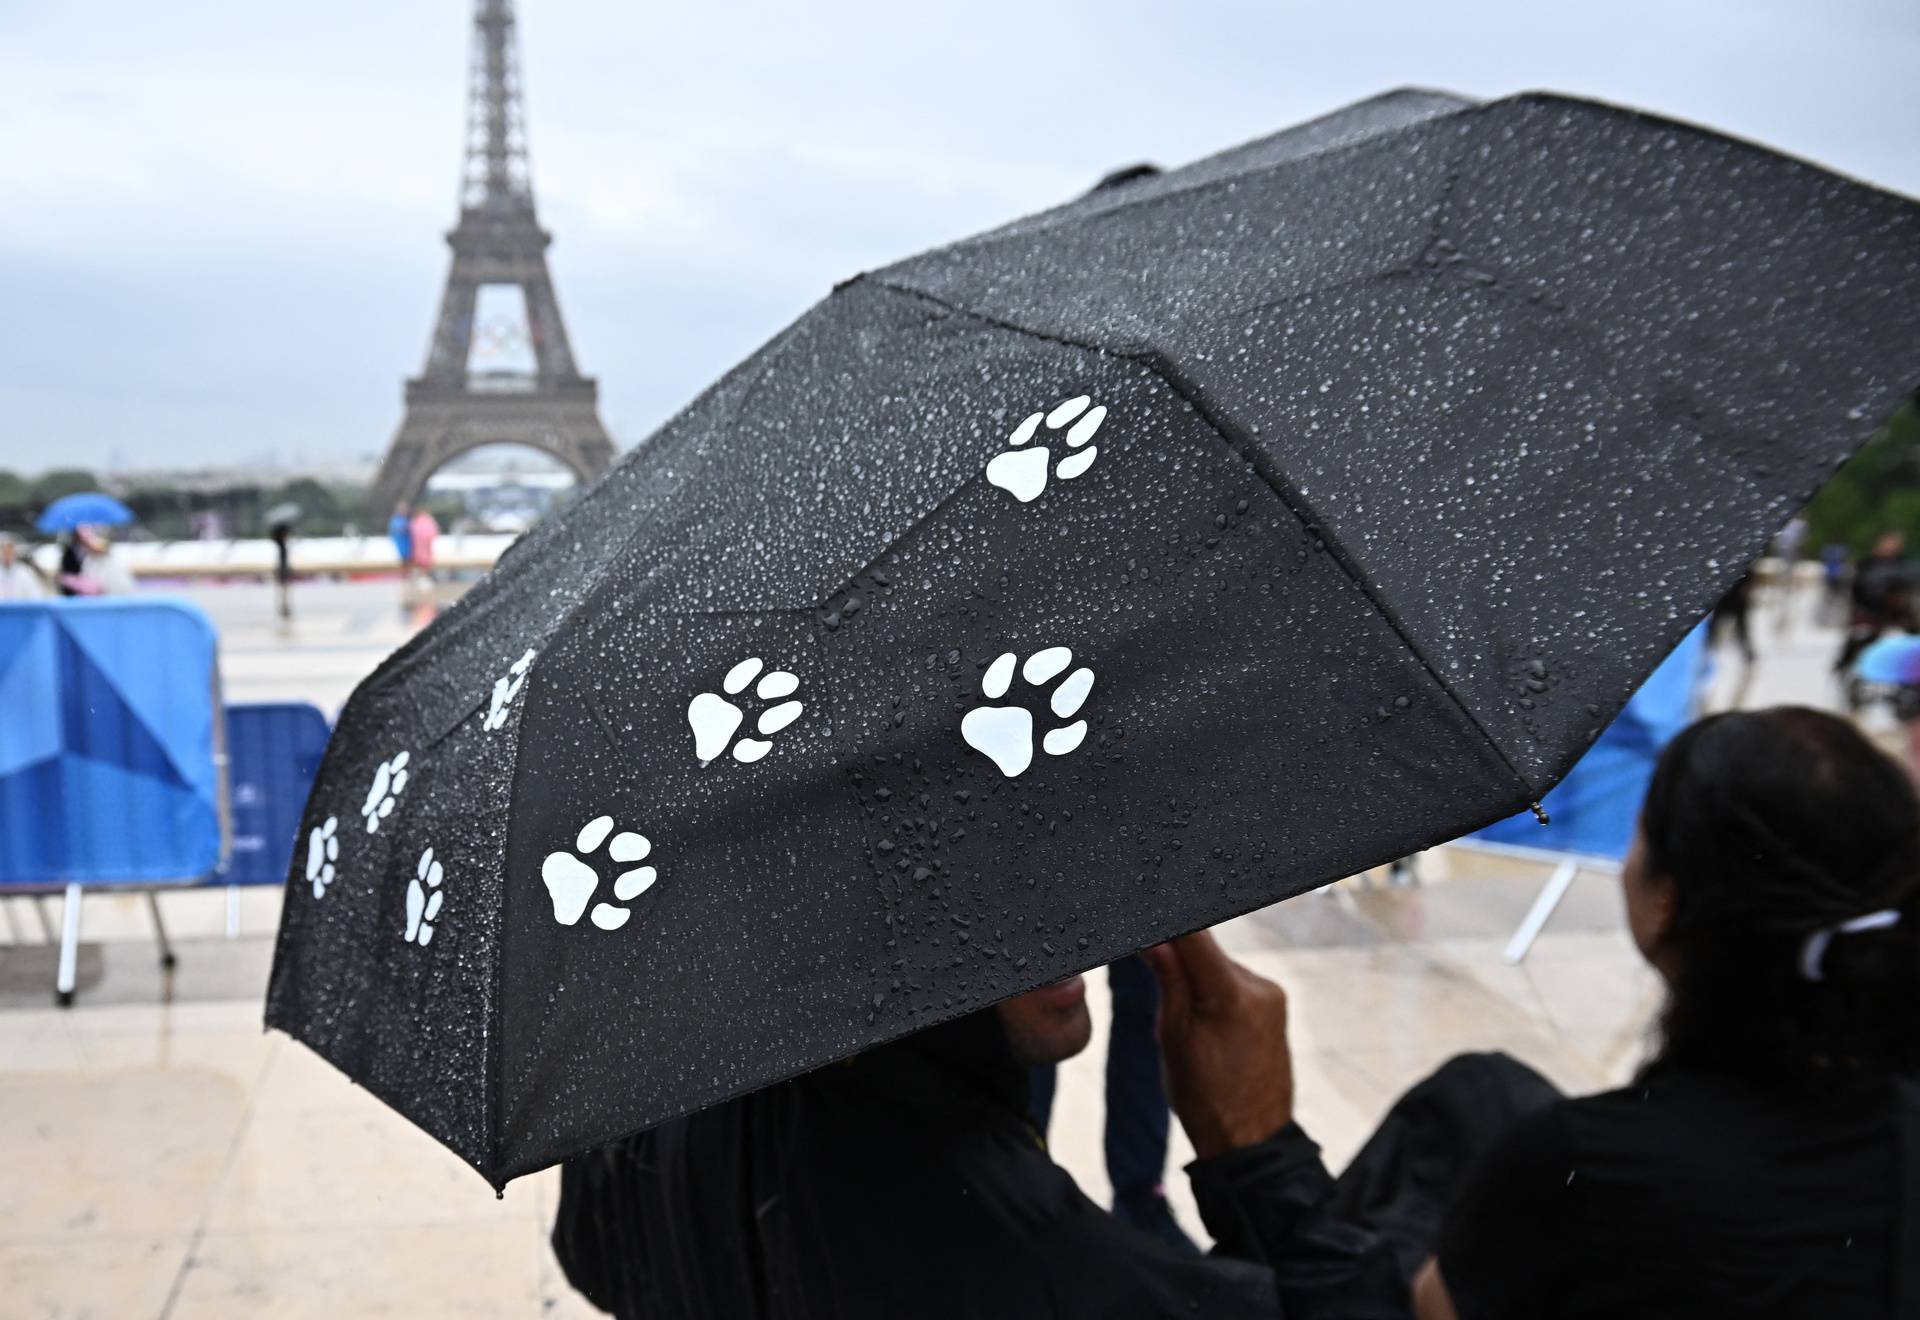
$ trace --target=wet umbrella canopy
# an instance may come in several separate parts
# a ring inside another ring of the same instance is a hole
[[[582,1149],[1486,824],[1538,799],[1786,518],[1920,378],[1920,206],[1741,143],[1632,113],[1544,96],[1485,104],[1415,93],[1392,95],[1172,173],[1144,178],[845,284],[508,553],[484,583],[384,664],[346,706],[309,804],[278,946],[267,1013],[500,1183]]]

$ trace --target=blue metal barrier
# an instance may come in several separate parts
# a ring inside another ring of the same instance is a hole
[[[246,703],[227,706],[233,836],[232,856],[225,872],[210,879],[232,885],[282,885],[287,877],[306,799],[330,734],[326,718],[317,707],[302,703]]]
[[[151,886],[188,883],[225,868],[230,851],[216,632],[203,612],[185,600],[143,599],[68,599],[0,604],[0,893],[61,888],[65,896],[55,998],[70,1005],[76,983],[81,903],[85,886],[145,886],[165,967],[175,961]]]
[[[0,886],[45,888],[190,880],[216,870],[226,859],[217,743],[221,741],[215,631],[204,613],[185,600],[77,599],[0,604]]]

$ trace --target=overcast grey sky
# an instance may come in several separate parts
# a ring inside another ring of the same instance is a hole
[[[1677,0],[1338,3],[834,3],[781,6],[612,0],[520,0],[519,20],[536,193],[577,358],[602,384],[603,416],[623,447],[637,440],[845,276],[1058,201],[1122,162],[1178,163],[1400,84],[1425,84],[1485,97],[1539,87],[1624,102],[1759,140],[1890,188],[1920,195],[1920,4],[1913,0]],[[377,456],[400,419],[400,380],[419,369],[448,255],[440,237],[455,218],[470,7],[459,0],[336,0],[322,7],[206,0],[0,0],[0,468],[32,470],[72,462],[125,468],[247,461],[314,462]]]

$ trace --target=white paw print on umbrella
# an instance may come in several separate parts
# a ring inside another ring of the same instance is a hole
[[[404,749],[391,759],[380,764],[361,810],[369,833],[377,832],[380,822],[392,813],[399,797],[405,790],[409,777],[407,767],[411,754]]]
[[[542,863],[542,878],[549,893],[556,922],[571,927],[579,921],[597,890],[602,876],[596,863],[586,859],[613,835],[607,852],[612,861],[625,867],[615,879],[612,892],[617,903],[631,902],[649,889],[658,877],[655,867],[637,865],[651,853],[650,841],[633,830],[614,834],[614,817],[604,814],[588,822],[578,834],[572,851],[561,850],[549,853]],[[591,921],[597,928],[608,931],[617,930],[629,920],[631,909],[603,901],[592,906]]]
[[[406,920],[405,941],[425,947],[431,942],[444,896],[441,888],[443,881],[443,866],[435,857],[433,848],[429,846],[423,852],[417,864],[415,877],[409,880],[406,896]]]
[[[966,712],[961,727],[964,740],[976,750],[988,756],[1008,778],[1019,776],[1033,761],[1033,715],[1022,705],[983,705]],[[1047,704],[1055,717],[1068,722],[1051,729],[1042,737],[1042,746],[1049,755],[1066,755],[1080,746],[1087,731],[1087,720],[1074,718],[1091,691],[1095,676],[1091,669],[1083,666],[1073,671],[1051,691]],[[1072,651],[1065,647],[1050,647],[1029,655],[1019,672],[1025,683],[1036,686],[1050,682],[1072,665]],[[1017,658],[1012,652],[1001,654],[988,668],[982,679],[982,693],[990,701],[1000,701],[1011,689]]]
[[[1086,473],[1098,456],[1098,447],[1089,444],[1107,416],[1106,406],[1089,407],[1091,397],[1084,395],[1064,401],[1047,413],[1035,412],[1023,420],[1006,441],[1009,447],[989,462],[984,473],[989,483],[1009,492],[1022,504],[1037,498],[1046,488],[1051,451],[1047,444],[1032,444],[1042,424],[1051,432],[1072,424],[1065,437],[1069,452],[1053,471],[1060,480],[1072,480]]]
[[[516,698],[524,683],[526,675],[536,655],[535,650],[529,649],[508,669],[506,674],[496,680],[491,694],[489,711],[483,722],[483,729],[490,732],[503,727],[507,720],[508,709]]]
[[[795,674],[777,669],[762,676],[753,691],[760,700],[779,702],[762,711],[754,727],[762,738],[742,737],[733,747],[733,759],[743,763],[752,763],[766,755],[773,745],[769,738],[797,720],[804,708],[801,701],[791,698],[801,682]],[[723,753],[745,717],[741,707],[717,693],[701,692],[690,702],[687,715],[695,740],[696,757],[705,765]],[[762,670],[764,661],[752,656],[731,668],[721,684],[727,696],[739,696]]]
[[[314,827],[309,834],[305,873],[311,885],[314,899],[324,898],[327,887],[334,881],[340,845],[337,835],[337,817],[329,816],[322,825]]]

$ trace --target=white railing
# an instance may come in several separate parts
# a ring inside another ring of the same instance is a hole
[[[260,538],[210,541],[116,542],[111,554],[135,578],[271,577],[276,567],[276,547],[270,539]],[[300,575],[396,574],[401,568],[392,542],[386,536],[296,537],[291,546],[291,567]],[[510,533],[442,533],[433,544],[435,569],[488,569],[517,537]],[[58,547],[42,545],[34,551],[35,564],[50,575],[58,570]]]

